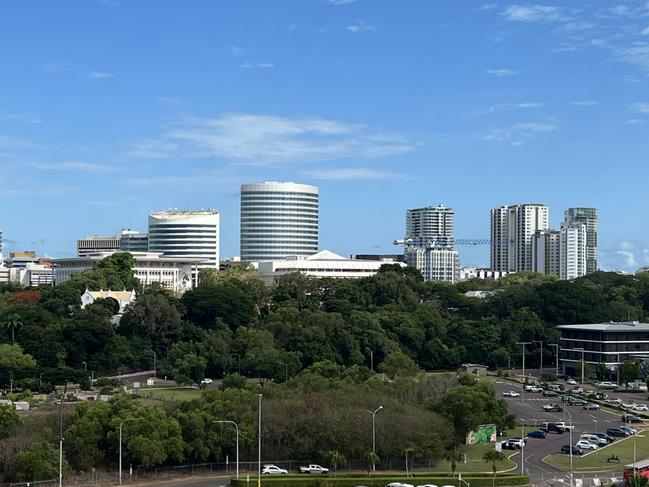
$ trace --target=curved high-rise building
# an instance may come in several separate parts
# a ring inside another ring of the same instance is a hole
[[[263,182],[241,185],[241,224],[240,243],[241,261],[262,261],[283,259],[293,256],[309,256],[318,252],[319,232],[319,190],[316,186],[286,182]]]
[[[171,210],[154,212],[149,215],[149,232],[148,247],[150,252],[162,252],[164,256],[193,259],[199,268],[204,267],[219,268],[219,235],[220,217],[218,212],[214,210],[196,211]]]

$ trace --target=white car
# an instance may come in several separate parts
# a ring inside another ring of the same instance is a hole
[[[386,484],[386,486],[384,487],[414,487],[414,485],[406,483],[398,482],[393,482]]]
[[[577,387],[573,389],[572,392],[576,394],[582,394],[584,393],[584,389],[581,387]]]
[[[212,384],[213,382],[214,381],[210,378],[204,378],[201,382],[201,384]]]
[[[417,487],[438,487],[437,485],[433,484],[420,484],[422,485],[417,485]]]
[[[513,391],[507,391],[502,393],[502,395],[505,397],[519,397],[520,395],[520,393]]]
[[[575,445],[575,447],[585,450],[596,450],[600,447],[597,445],[586,440],[579,440]]]
[[[648,408],[647,404],[635,404],[634,408],[632,408],[636,411],[649,411],[649,406]]]
[[[635,410],[636,404],[637,403],[626,403],[622,402],[620,405],[622,408],[627,409]]]
[[[275,465],[270,464],[268,465],[264,465],[262,472],[262,475],[273,475],[284,474],[288,474],[288,471],[279,467]]]
[[[569,385],[576,385],[577,383],[574,379],[570,378],[571,379],[566,380],[566,383]]]

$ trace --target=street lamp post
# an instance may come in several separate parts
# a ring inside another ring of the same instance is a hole
[[[369,352],[370,356],[370,368],[373,373],[374,371],[374,362],[373,351],[371,348],[367,347],[365,347],[365,350]]]
[[[233,421],[229,420],[214,420],[216,421],[212,421],[212,423],[218,423],[223,424],[225,423],[234,425],[236,430],[236,478],[239,479],[239,427],[237,423]]]
[[[524,386],[526,378],[525,373],[525,359],[526,345],[530,344],[532,342],[517,342],[515,343],[522,346],[523,355],[522,364],[522,368],[523,378],[521,396],[521,404],[525,403],[524,402]]]
[[[65,396],[67,392],[67,380],[64,386],[63,394],[60,401],[60,430],[59,453],[59,487],[62,487],[63,469],[63,444],[64,440],[63,433],[63,403]]]
[[[574,348],[571,350],[576,351],[581,351],[581,382],[583,385],[585,376],[584,372],[585,366],[584,354],[585,350],[584,348]]]
[[[262,408],[262,400],[263,394],[259,394],[258,397],[258,477],[257,481],[258,487],[261,487],[261,448],[262,444],[261,435],[261,430]]]
[[[157,355],[155,351],[156,350],[152,350],[153,358],[153,374],[154,380],[156,377],[156,367]]]
[[[564,408],[564,414],[567,413],[569,417],[570,422],[569,427],[569,440],[570,446],[569,450],[570,454],[570,486],[573,487],[573,476],[574,478],[573,469],[573,451],[574,447],[572,434],[574,426],[572,420],[571,413]]]
[[[558,378],[559,372],[559,344],[550,344],[548,345],[555,348],[555,374]]]
[[[87,362],[85,361],[82,362],[84,366],[84,371],[87,372]]]
[[[535,340],[532,342],[537,343],[541,344],[540,345],[540,373],[542,379],[543,373],[543,341],[539,340]]]
[[[377,413],[382,409],[383,409],[383,406],[379,406],[375,411],[365,410],[372,415],[372,448],[373,456],[377,455],[376,454],[376,437],[375,418]],[[375,471],[375,462],[373,457],[372,462],[372,470]]]
[[[119,428],[119,481],[119,485],[122,485],[122,440],[123,426],[126,421],[132,421],[143,420],[143,418],[133,417],[128,417],[121,420]]]

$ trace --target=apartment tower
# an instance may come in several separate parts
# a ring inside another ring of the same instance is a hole
[[[586,274],[597,272],[598,266],[598,210],[595,208],[587,208],[579,207],[577,208],[570,208],[566,210],[564,214],[565,218],[565,223],[569,224],[576,223],[583,223],[586,227]]]

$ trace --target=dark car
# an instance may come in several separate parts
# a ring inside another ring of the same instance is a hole
[[[613,436],[603,433],[595,433],[595,436],[597,436],[604,439],[609,443],[611,443],[615,441],[615,439]]]
[[[568,401],[568,403],[572,406],[583,406],[587,405],[587,402],[585,400],[573,398],[571,397]]]
[[[545,431],[541,430],[538,430],[530,432],[526,435],[530,438],[535,438],[544,439],[546,438],[548,433]]]
[[[639,431],[635,429],[625,425],[620,425],[618,428],[623,430],[624,431],[628,432],[630,436],[631,436],[637,433]]]
[[[626,437],[631,436],[631,433],[621,428],[617,428],[613,427],[615,428],[608,428],[606,432],[607,435],[614,437]]]
[[[556,397],[559,395],[558,392],[550,390],[544,390],[542,394],[545,397]]]
[[[565,428],[561,426],[556,424],[556,423],[549,422],[547,423],[543,423],[543,425],[541,429],[542,430],[548,433],[553,433],[551,432],[562,434],[567,430]]]
[[[636,416],[632,415],[623,415],[622,414],[621,419],[624,423],[641,423],[642,419]]]
[[[572,447],[569,445],[563,445],[561,448],[561,453],[568,454],[572,453],[574,455],[581,455],[583,454],[583,450],[574,446]]]

